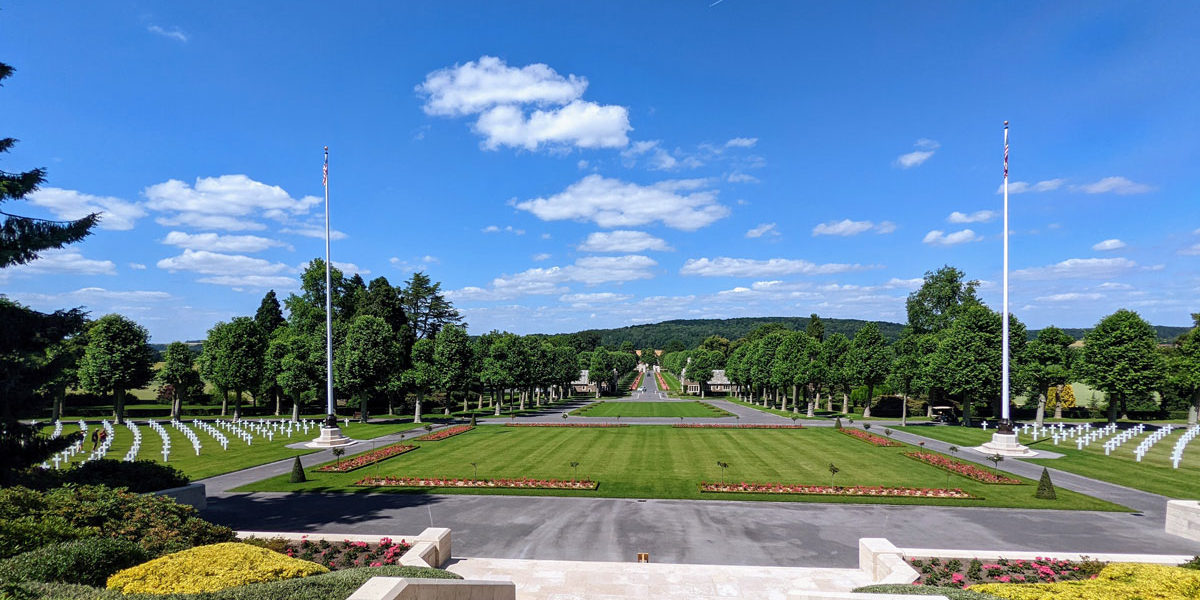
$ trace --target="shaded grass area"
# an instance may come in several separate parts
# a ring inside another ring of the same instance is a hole
[[[353,483],[365,475],[391,475],[405,477],[591,479],[600,483],[596,491],[498,490],[435,488],[427,492],[444,493],[790,501],[1016,507],[1088,510],[1128,510],[1107,502],[1062,489],[1056,501],[1034,499],[1035,482],[1004,486],[983,484],[904,457],[901,453],[914,447],[876,448],[827,428],[775,430],[683,429],[665,426],[640,426],[610,429],[485,427],[432,444],[422,444],[422,450],[393,458],[353,474],[318,473],[310,469],[307,483],[290,484],[286,474],[244,486],[235,491],[378,491],[353,487]],[[837,485],[902,486],[931,488],[955,487],[984,498],[980,500],[908,498],[874,498],[699,492],[700,481],[743,481],[827,485],[831,479],[828,466],[832,461],[840,470],[835,479]],[[386,488],[391,493],[405,488]]]
[[[678,378],[674,375],[664,370],[660,372],[664,380],[668,386],[668,393],[677,395],[682,393],[682,387]]]
[[[571,412],[570,415],[589,417],[695,417],[708,418],[733,417],[732,413],[720,409],[710,404],[699,402],[619,402],[603,401],[594,403]]]
[[[814,419],[834,420],[840,417],[844,422],[857,421],[898,421],[900,417],[861,417],[861,408],[856,412],[844,414],[839,410],[829,411],[818,407],[814,411]],[[731,395],[723,399],[743,406],[764,412],[788,418],[797,417],[804,419],[809,419],[806,415],[806,403],[801,401],[799,412],[794,412],[790,409],[791,404],[789,399],[789,409],[786,411],[770,407],[764,407],[759,404],[750,403]],[[908,415],[908,422],[928,422],[928,418],[922,415]],[[834,407],[840,407],[840,401],[834,403]],[[819,406],[823,406],[826,404],[823,398]]]
[[[196,433],[201,443],[201,451],[198,456],[185,435],[167,424],[163,424],[171,443],[171,453],[164,463],[162,454],[163,442],[161,436],[147,426],[145,421],[139,419],[137,423],[142,436],[138,459],[146,459],[172,466],[182,471],[193,481],[314,452],[313,449],[290,449],[285,446],[316,437],[316,429],[310,429],[310,433],[295,432],[291,438],[278,435],[271,442],[264,437],[253,437],[251,445],[223,430],[229,440],[228,449],[224,451],[212,435],[190,426]],[[357,439],[369,439],[418,427],[423,425],[401,422],[375,423],[364,424],[352,422],[342,427],[344,434]],[[122,460],[134,441],[129,429],[123,426],[114,426],[114,440],[105,458]],[[68,434],[80,430],[77,424],[64,424],[63,433]],[[91,445],[90,439],[85,442],[84,449],[90,451]],[[98,426],[92,426],[88,431],[95,430]],[[82,459],[85,455],[81,454],[75,458]],[[47,434],[53,428],[46,428]]]
[[[1019,434],[1019,441],[1032,449],[1060,453],[1064,457],[1055,459],[1021,459],[1026,461],[1116,484],[1176,498],[1200,498],[1200,442],[1194,442],[1185,449],[1179,470],[1172,468],[1169,455],[1177,439],[1182,435],[1183,429],[1178,429],[1154,445],[1138,464],[1133,451],[1149,432],[1131,439],[1105,457],[1102,441],[1097,441],[1077,451],[1074,441],[1061,442],[1057,447],[1050,438],[1033,439],[1029,436]],[[916,426],[896,429],[940,440],[966,448],[979,445],[991,439],[994,431],[952,426]]]

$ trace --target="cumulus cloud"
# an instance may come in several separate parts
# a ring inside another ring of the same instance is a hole
[[[1099,293],[1092,293],[1070,292],[1037,297],[1036,300],[1044,302],[1064,302],[1084,300],[1098,300],[1105,296]]]
[[[168,214],[156,220],[159,224],[235,231],[265,229],[264,225],[253,220],[260,216],[283,222],[297,216],[307,214],[311,208],[321,203],[321,199],[314,196],[306,196],[299,199],[292,198],[283,188],[255,181],[244,174],[197,178],[193,186],[175,179],[150,186],[144,190],[148,208]]]
[[[147,31],[157,35],[183,43],[185,43],[189,40],[189,36],[178,27],[165,28],[156,24],[151,24],[147,26]]]
[[[876,233],[883,234],[894,232],[896,228],[895,224],[889,221],[884,221],[877,224],[869,220],[855,221],[848,219],[819,224],[812,229],[812,236],[826,235],[847,236],[856,235],[873,229]]]
[[[939,143],[933,140],[925,138],[921,138],[913,145],[918,149],[911,152],[901,155],[896,159],[895,164],[901,168],[906,169],[921,165],[934,155],[935,151],[940,147]]]
[[[570,220],[591,221],[602,227],[623,227],[644,225],[658,221],[669,227],[689,231],[704,227],[728,215],[730,210],[717,202],[717,191],[706,188],[708,181],[700,179],[662,181],[648,186],[607,178],[594,174],[585,177],[558,194],[545,198],[532,199],[516,204],[516,208],[528,211],[545,221]]]
[[[739,258],[718,257],[691,259],[687,260],[681,269],[679,274],[709,277],[771,277],[796,274],[811,275],[819,275],[864,270],[872,267],[855,264],[838,264],[834,263],[818,264],[800,259],[775,258],[763,260]]]
[[[128,263],[129,268],[136,270],[144,270],[147,268],[145,264],[133,262]]]
[[[648,167],[652,170],[673,170],[684,167],[695,168],[704,165],[703,161],[695,155],[687,154],[677,148],[673,153],[668,151],[661,146],[661,140],[636,141],[620,153],[625,165],[631,167],[635,165],[639,157],[646,157]]]
[[[532,256],[532,260],[536,262],[541,262],[552,258],[552,255],[548,253],[539,253]]]
[[[923,239],[923,243],[934,245],[950,246],[964,243],[981,241],[983,238],[970,229],[965,229],[960,231],[954,232],[948,234],[942,230],[930,230]]]
[[[569,282],[577,282],[591,285],[653,278],[652,268],[658,265],[653,259],[640,255],[611,257],[586,257],[578,259],[572,265],[530,269],[520,273],[496,277],[487,288],[471,286],[449,292],[448,296],[457,301],[485,301],[508,300],[530,295],[562,294],[568,290],[563,285]]]
[[[1200,242],[1189,247],[1181,249],[1178,253],[1182,255],[1195,256],[1200,254]]]
[[[1097,194],[1112,193],[1120,195],[1128,195],[1146,193],[1151,191],[1155,188],[1149,185],[1134,182],[1124,177],[1118,176],[1106,177],[1093,183],[1076,186],[1073,189],[1089,194]]]
[[[516,228],[510,225],[503,227],[495,225],[489,225],[480,231],[484,233],[496,233],[505,232],[520,236],[526,234],[525,230]]]
[[[208,233],[190,234],[178,231],[170,231],[161,243],[194,250],[208,250],[218,252],[251,253],[265,250],[274,247],[286,246],[286,244],[272,239],[249,235],[221,235],[214,233]]]
[[[281,276],[244,274],[246,275],[222,275],[198,278],[197,282],[217,285],[226,286],[236,289],[288,289],[298,287],[298,279],[293,277]]]
[[[115,262],[108,260],[98,260],[86,258],[78,250],[67,248],[68,249],[48,250],[39,252],[39,258],[27,263],[10,267],[0,270],[0,280],[4,280],[11,276],[56,274],[79,275],[116,275]]]
[[[1126,243],[1125,243],[1119,239],[1107,239],[1093,245],[1092,249],[1096,251],[1107,251],[1120,249],[1126,247]]]
[[[1052,191],[1059,189],[1065,184],[1066,180],[1061,178],[1056,178],[1032,183],[1021,181],[1009,181],[1009,194],[1032,193],[1038,193]],[[1000,195],[1003,191],[1003,182],[998,187],[996,193]]]
[[[948,222],[956,224],[975,223],[989,222],[998,216],[997,212],[989,210],[981,210],[969,214],[956,211],[951,213],[947,219]]]
[[[285,227],[278,230],[282,233],[320,239],[324,239],[326,234],[324,227],[322,226],[307,224],[299,224],[289,227]],[[340,240],[348,237],[347,233],[334,229],[330,229],[329,236],[331,240]]]
[[[763,223],[749,230],[745,233],[745,237],[753,239],[763,237],[764,235],[779,236],[780,234],[776,228],[776,223]]]
[[[760,181],[757,177],[738,171],[734,171],[726,176],[726,181],[733,183],[759,183]]]
[[[185,249],[181,255],[162,259],[157,262],[157,267],[172,272],[187,271],[205,274],[227,276],[273,274],[288,270],[288,266],[282,263],[272,263],[267,260],[247,256],[218,253],[205,250],[197,250]]]
[[[1120,257],[1115,258],[1076,258],[1068,259],[1052,265],[1016,270],[1011,273],[1012,278],[1031,280],[1079,279],[1111,279],[1138,266],[1134,261]]]
[[[70,220],[78,219],[93,213],[100,213],[101,217],[98,228],[110,230],[131,230],[139,218],[146,216],[147,211],[140,205],[114,197],[97,196],[60,188],[50,187],[40,189],[28,195],[27,199],[33,204],[47,209],[59,219]]]
[[[755,146],[759,138],[745,137],[736,137],[729,140],[725,143],[725,147],[730,147],[749,148]]]
[[[657,251],[670,251],[674,249],[664,240],[645,232],[626,230],[615,230],[610,232],[597,232],[591,234],[576,248],[580,251],[605,253],[612,252],[641,252],[650,250]]]
[[[519,67],[508,66],[500,57],[483,56],[478,60],[430,72],[415,91],[426,99],[423,108],[427,114],[451,117],[480,115],[472,128],[484,138],[483,148],[491,149],[508,146],[535,150],[545,145],[588,148],[607,147],[624,147],[628,142],[629,121],[627,108],[616,105],[602,105],[580,99],[588,85],[586,78],[572,74],[564,77],[547,65],[540,63]]]
[[[565,303],[575,305],[583,305],[604,304],[628,301],[634,297],[628,294],[621,294],[610,292],[600,292],[598,293],[584,293],[568,294],[560,296],[559,300]]]

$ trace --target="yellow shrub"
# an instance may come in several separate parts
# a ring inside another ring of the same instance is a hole
[[[1138,564],[1110,564],[1104,568],[1096,579],[1044,584],[983,584],[971,586],[970,590],[989,594],[1009,600],[1176,600],[1200,599],[1200,571],[1158,565]]]
[[[155,594],[208,592],[260,582],[307,576],[329,572],[325,566],[297,559],[260,547],[231,542],[202,546],[175,553],[120,571],[108,578],[107,587],[126,594],[137,593]]]

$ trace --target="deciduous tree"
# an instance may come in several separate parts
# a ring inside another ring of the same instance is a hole
[[[119,314],[109,314],[100,318],[89,327],[87,334],[88,343],[80,363],[79,379],[82,386],[87,390],[103,394],[113,394],[114,418],[117,424],[123,424],[126,390],[139,388],[149,383],[153,376],[154,353],[149,344],[149,333],[144,327]]]
[[[1148,398],[1158,386],[1163,375],[1163,357],[1158,351],[1156,331],[1135,312],[1121,309],[1103,319],[1085,335],[1084,345],[1080,358],[1079,370],[1085,382],[1105,393],[1109,403],[1109,422],[1115,422],[1119,416],[1123,418],[1127,417],[1127,402],[1131,399]]]

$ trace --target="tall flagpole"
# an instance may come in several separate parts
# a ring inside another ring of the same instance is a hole
[[[333,376],[332,321],[332,314],[331,299],[332,295],[331,282],[330,251],[330,221],[328,171],[329,154],[327,145],[324,149],[323,182],[325,197],[325,293],[326,331],[327,385],[327,404],[326,427],[336,427],[336,419]]]
[[[1003,206],[1003,272],[1002,329],[1002,392],[1001,420],[999,426],[1001,432],[1012,432],[1009,407],[1010,391],[1009,296],[1009,221],[1008,180],[1008,156],[1009,152],[1008,133],[1008,121],[1004,121],[1004,131]]]

